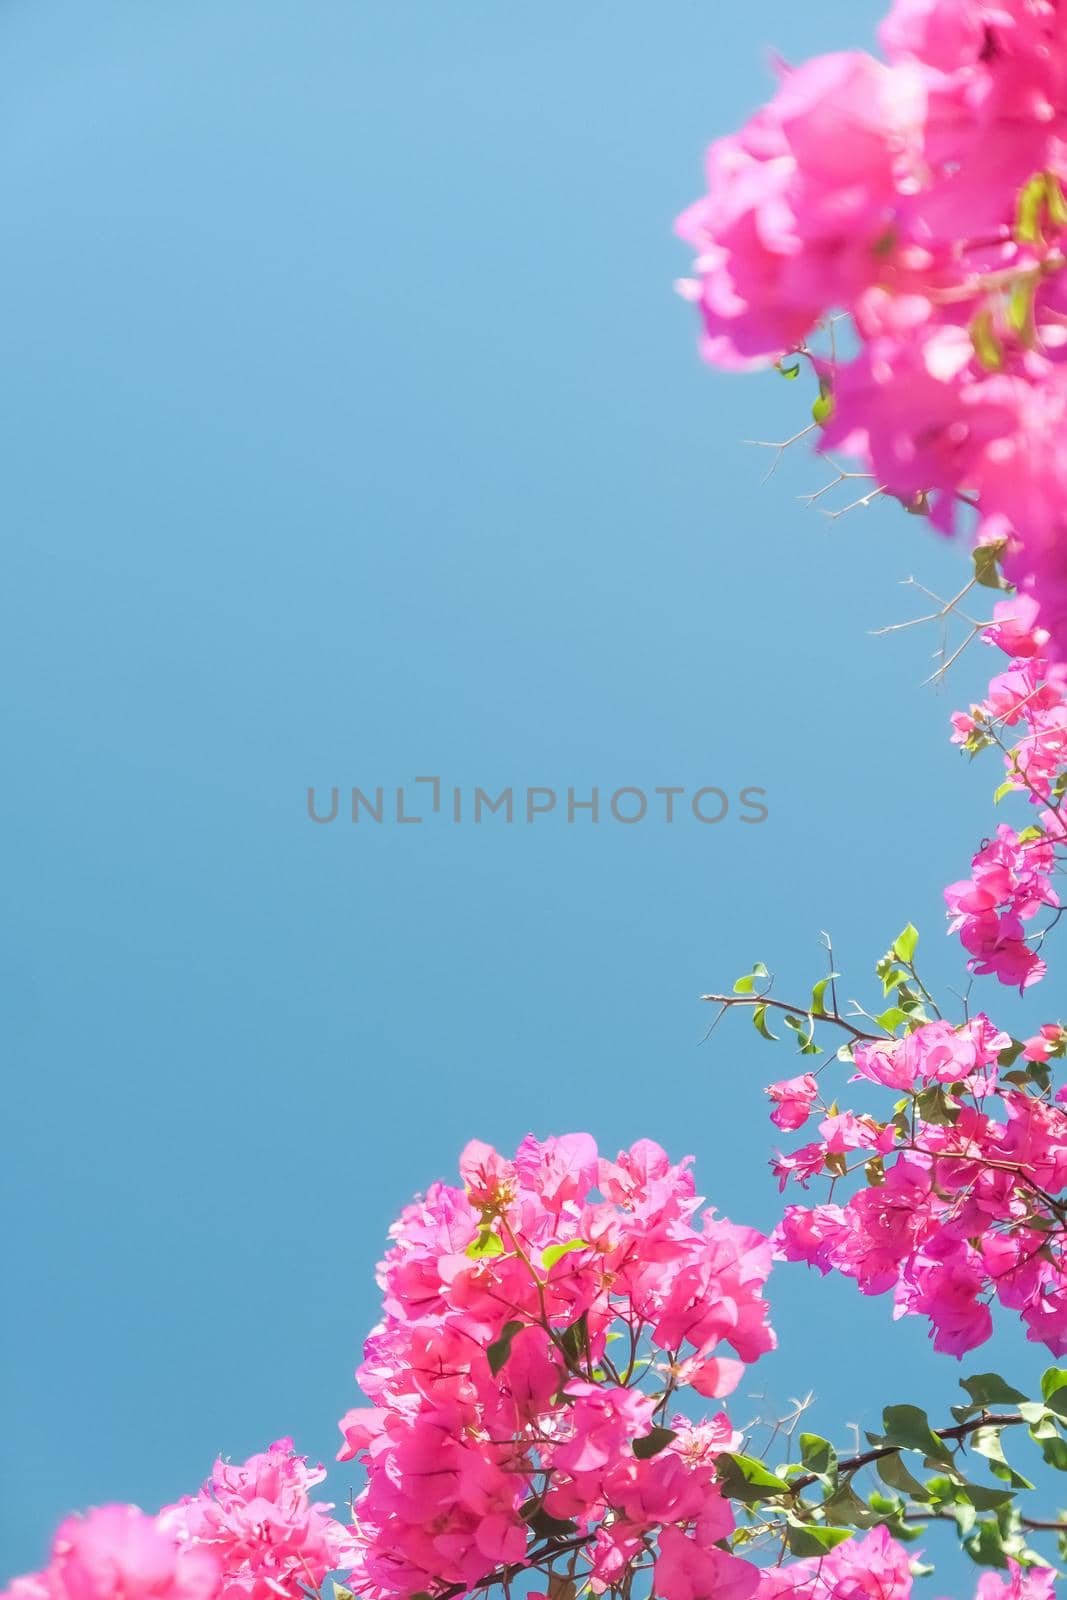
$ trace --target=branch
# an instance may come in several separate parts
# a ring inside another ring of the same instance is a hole
[[[439,1591],[434,1595],[433,1600],[457,1600],[461,1597],[490,1587],[495,1584],[507,1584],[514,1578],[537,1567],[544,1561],[580,1549],[594,1539],[595,1533],[576,1534],[569,1538],[547,1544],[529,1552],[523,1560],[497,1568],[472,1584],[455,1583]]]
[[[514,1578],[562,1555],[582,1549],[596,1537],[591,1531],[555,1541],[551,1540],[530,1551],[523,1560],[495,1569],[476,1582],[469,1584],[456,1583],[436,1592],[432,1600],[460,1600],[463,1596],[487,1589],[496,1584],[506,1585]],[[937,1437],[947,1442],[961,1441],[970,1434],[986,1427],[1003,1427],[1022,1424],[1025,1420],[1017,1414],[999,1415],[985,1413],[979,1417],[958,1425],[934,1431]],[[901,1452],[902,1446],[888,1445],[875,1448],[840,1462],[840,1471],[851,1474],[880,1459]],[[818,1475],[813,1473],[797,1477],[788,1487],[796,1494],[817,1481]],[[1041,1523],[1023,1519],[1025,1525],[1032,1529],[1067,1531],[1067,1526],[1057,1523]]]
[[[710,993],[700,996],[701,1001],[720,1004],[724,1011],[733,1006],[765,1006],[788,1013],[799,1018],[813,1015],[815,1021],[831,1023],[845,1030],[855,1039],[873,1042],[888,1042],[888,1036],[873,1034],[863,1031],[835,1012],[813,1013],[809,1007],[802,1005],[794,1005],[763,995],[732,994],[728,995]]]
[[[1022,1527],[1034,1532],[1055,1532],[1067,1536],[1067,1521],[1034,1519],[1019,1513],[1019,1522]],[[917,1508],[913,1510],[907,1510],[902,1513],[902,1520],[906,1522],[925,1523],[933,1520],[956,1521],[953,1513],[946,1510],[932,1510],[925,1512]]]
[[[985,1428],[999,1428],[1023,1424],[1025,1419],[1017,1414],[996,1415],[984,1413],[977,1418],[946,1428],[933,1430],[936,1437],[946,1442],[961,1442],[970,1434]],[[872,1448],[864,1453],[839,1461],[839,1470],[851,1474],[888,1456],[900,1453],[905,1446],[885,1445]],[[798,1492],[819,1480],[819,1474],[811,1473],[794,1478],[789,1487]]]

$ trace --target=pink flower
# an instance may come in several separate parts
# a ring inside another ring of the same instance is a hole
[[[1009,1575],[1006,1580],[993,1572],[983,1573],[979,1579],[976,1590],[976,1600],[1053,1600],[1056,1573],[1052,1568],[1035,1567],[1023,1569],[1010,1557],[1007,1562]]]
[[[760,1581],[760,1571],[750,1564],[716,1548],[704,1548],[678,1528],[668,1527],[661,1532],[653,1579],[656,1594],[664,1600],[748,1600],[756,1594]]]
[[[15,1600],[91,1600],[215,1600],[220,1594],[220,1566],[213,1552],[195,1547],[182,1547],[176,1538],[156,1519],[129,1505],[108,1505],[62,1521],[54,1537],[50,1566],[34,1578],[17,1579],[7,1594]]]
[[[1024,1041],[1022,1055],[1023,1059],[1033,1062],[1046,1062],[1055,1055],[1062,1055],[1067,1034],[1060,1024],[1047,1024],[1040,1027],[1038,1034]]]
[[[977,973],[995,973],[1002,982],[1023,990],[1044,975],[1045,965],[1026,941],[1022,925],[1044,907],[1055,908],[1060,904],[1049,877],[1054,863],[1053,844],[1045,837],[1025,842],[1013,829],[1001,824],[994,841],[983,846],[973,858],[971,878],[949,885],[944,893],[951,920],[949,932],[958,931],[965,948],[972,954],[968,966]]]
[[[729,1426],[714,1425],[715,1443],[679,1421],[673,1440],[655,1438],[655,1399],[623,1379],[628,1363],[670,1369],[673,1386],[716,1397],[735,1387],[743,1366],[774,1346],[762,1290],[772,1262],[766,1238],[699,1209],[688,1161],[675,1165],[649,1140],[604,1161],[588,1134],[538,1140],[528,1136],[510,1161],[478,1141],[461,1158],[464,1190],[438,1183],[400,1216],[380,1272],[384,1318],[367,1341],[359,1377],[370,1404],[345,1415],[341,1459],[360,1456],[367,1481],[356,1502],[348,1587],[369,1600],[395,1600],[452,1585],[475,1589],[497,1568],[519,1563],[538,1534],[526,1514],[535,1495],[549,1516],[574,1520],[591,1535],[582,1570],[596,1593],[610,1585],[662,1527],[683,1524],[706,1544],[732,1531],[730,1512],[714,1488],[714,1457],[733,1443]],[[620,1333],[629,1355],[616,1370],[608,1353],[610,1333]],[[635,1448],[651,1438],[651,1454]]]
[[[770,1120],[783,1131],[794,1131],[807,1121],[818,1093],[817,1083],[812,1075],[808,1073],[769,1085],[765,1092],[776,1105]]]
[[[326,1477],[323,1467],[308,1468],[306,1458],[294,1454],[292,1440],[284,1437],[238,1467],[217,1459],[211,1477],[196,1496],[188,1497],[160,1512],[160,1526],[176,1535],[182,1545],[212,1552],[224,1575],[222,1595],[230,1600],[278,1600],[278,1596],[300,1600],[309,1584],[317,1587],[329,1571],[342,1567],[354,1552],[350,1532],[327,1514],[333,1506],[310,1501],[309,1491]]]
[[[827,306],[846,304],[879,274],[885,261],[880,251],[900,183],[905,181],[917,143],[924,103],[919,76],[888,70],[863,53],[847,53],[818,59],[785,74],[776,98],[737,137],[721,140],[709,149],[707,165],[708,194],[680,217],[676,229],[697,251],[697,293],[704,320],[706,357],[731,366],[771,361],[798,345]]]
[[[974,509],[977,542],[1000,544],[1003,570],[1020,594],[995,616],[993,635],[1017,660],[1044,654],[1067,660],[1067,280],[1064,275],[1067,114],[1067,56],[1059,8],[1049,0],[897,0],[879,32],[886,63],[856,52],[821,56],[783,74],[777,94],[737,133],[717,140],[708,151],[706,192],[676,224],[695,252],[694,275],[680,286],[702,313],[704,356],[727,369],[764,364],[803,348],[833,404],[820,419],[820,447],[852,455],[883,491],[929,510],[934,527],[951,534],[963,505]],[[832,311],[849,318],[849,334],[826,354],[806,342]]]
[[[997,602],[993,608],[993,625],[985,630],[983,637],[985,641],[998,647],[1010,657],[1028,660],[1041,655],[1049,639],[1048,630],[1038,624],[1038,606],[1031,595],[1021,594],[1008,601]]]
[[[791,1562],[767,1570],[762,1576],[759,1600],[907,1600],[911,1592],[911,1578],[908,1558],[902,1546],[892,1539],[883,1526],[863,1535],[855,1535],[821,1557]]]

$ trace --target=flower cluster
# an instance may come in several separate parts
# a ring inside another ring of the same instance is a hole
[[[216,1600],[221,1591],[221,1572],[212,1552],[181,1544],[160,1525],[160,1520],[130,1505],[107,1505],[64,1520],[54,1534],[50,1563],[42,1572],[14,1579],[3,1600]]]
[[[809,356],[821,383],[815,414],[823,446],[859,457],[881,489],[951,532],[962,511],[977,513],[977,541],[993,547],[1012,583],[1039,600],[1052,655],[1067,657],[1067,201],[1067,18],[1057,0],[897,0],[879,30],[884,61],[856,51],[823,56],[783,72],[777,94],[740,132],[713,143],[707,157],[707,194],[680,217],[677,230],[696,250],[695,276],[681,285],[703,313],[705,357],[731,368],[778,362],[790,351]],[[849,317],[852,334],[819,356],[807,341],[835,313]]]
[[[768,1570],[763,1576],[758,1600],[909,1600],[912,1581],[909,1559],[904,1549],[882,1527],[873,1530],[864,1537],[855,1537],[822,1555],[790,1563]],[[1025,1600],[1045,1600],[1037,1591],[1029,1591]],[[995,1594],[989,1593],[978,1600],[1000,1600]]]
[[[908,1555],[882,1526],[861,1537],[855,1537],[822,1555],[770,1569],[763,1574],[757,1600],[908,1600],[912,1590],[912,1577]],[[1006,1578],[987,1572],[978,1581],[975,1600],[1053,1600],[1054,1570],[1040,1567],[1027,1570],[1009,1558]]]
[[[831,1192],[822,1205],[788,1205],[774,1237],[778,1256],[849,1276],[865,1294],[894,1293],[895,1315],[918,1314],[928,1317],[936,1349],[960,1355],[987,1340],[992,1330],[991,1301],[1019,1312],[1031,1338],[1062,1356],[1067,1347],[1067,1113],[1051,1099],[1047,1063],[1065,1052],[1067,1032],[1053,1024],[1019,1045],[980,1014],[956,1028],[944,1020],[923,1021],[897,1037],[861,1039],[851,1051],[857,1081],[872,1083],[898,1096],[884,1117],[829,1108],[818,1123],[819,1138],[774,1162],[782,1188],[826,1176]],[[775,1104],[819,1114],[802,1078],[770,1089]],[[844,1202],[834,1196],[851,1177],[859,1180]]]
[[[219,1461],[203,1490],[152,1516],[131,1505],[108,1505],[65,1520],[55,1533],[49,1565],[40,1573],[15,1579],[1,1600],[300,1600],[307,1590],[317,1590],[326,1574],[346,1564],[352,1551],[349,1531],[328,1516],[331,1506],[311,1503],[307,1492],[326,1476],[322,1468],[309,1469],[305,1458],[292,1454],[292,1440],[284,1439],[239,1467]]]
[[[1046,967],[1023,927],[1045,908],[1058,912],[1060,901],[1051,880],[1059,851],[1067,844],[1067,819],[1062,810],[1067,778],[1067,666],[1044,657],[1049,635],[1037,623],[1037,607],[1029,597],[1022,595],[994,606],[994,619],[983,638],[1010,656],[1007,669],[993,677],[985,700],[953,716],[953,740],[971,754],[994,744],[1004,752],[1005,777],[997,798],[1014,791],[1024,794],[1038,811],[1038,822],[1019,832],[1003,824],[973,857],[970,878],[951,884],[945,892],[953,932],[958,930],[973,972],[996,975],[1002,982],[1023,989],[1044,976]]]
[[[282,1438],[238,1466],[217,1459],[212,1474],[197,1495],[185,1498],[160,1512],[159,1525],[177,1538],[180,1547],[211,1551],[223,1575],[220,1600],[276,1600],[280,1596],[298,1598],[305,1588],[317,1589],[325,1573],[344,1567],[353,1553],[350,1531],[330,1516],[331,1504],[311,1501],[310,1491],[326,1478],[324,1466],[309,1467],[306,1458],[295,1454],[291,1438]]]
[[[732,1511],[715,1487],[715,1459],[738,1443],[724,1413],[696,1423],[670,1414],[671,1399],[682,1388],[716,1400],[736,1386],[744,1366],[774,1346],[762,1290],[771,1263],[768,1240],[701,1209],[687,1161],[673,1166],[659,1146],[643,1140],[613,1161],[599,1158],[591,1136],[579,1134],[522,1143],[512,1161],[475,1142],[460,1159],[463,1188],[437,1183],[398,1219],[380,1274],[385,1316],[367,1342],[358,1381],[371,1404],[344,1417],[342,1458],[361,1457],[368,1480],[354,1507],[358,1549],[349,1586],[372,1599],[461,1593],[514,1566],[541,1568],[564,1553],[597,1593],[616,1583],[635,1562],[654,1563],[654,1592],[668,1600],[718,1593],[744,1599],[755,1582],[754,1570],[717,1546],[733,1529]]]
[[[947,886],[944,894],[951,918],[949,932],[958,932],[962,943],[969,954],[968,969],[980,975],[996,975],[1002,982],[1022,990],[1043,977],[1047,966],[1027,940],[1023,925],[1046,907],[1058,908],[1059,901],[1049,878],[1055,863],[1055,847],[1045,836],[1027,837],[1001,823],[993,840],[985,843],[972,858],[970,877]]]

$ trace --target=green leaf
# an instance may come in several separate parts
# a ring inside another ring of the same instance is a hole
[[[995,1373],[982,1373],[960,1380],[960,1385],[968,1394],[973,1404],[978,1407],[987,1407],[1003,1405],[1009,1406],[1026,1401],[1027,1397]]]
[[[813,1042],[815,1029],[814,1018],[810,1015],[803,1021],[800,1016],[786,1014],[784,1018],[785,1025],[789,1027],[797,1036],[797,1047],[801,1054],[821,1054],[819,1047]]]
[[[891,952],[877,963],[875,968],[876,974],[881,980],[883,984],[883,995],[888,996],[890,992],[907,982],[908,974],[897,966],[895,959]]]
[[[846,1483],[831,1497],[825,1500],[821,1508],[823,1514],[835,1524],[845,1524],[849,1526],[863,1529],[873,1527],[880,1519],[878,1513],[872,1510],[856,1493],[850,1483]]]
[[[1019,277],[1011,288],[1007,310],[1007,323],[1025,346],[1032,347],[1036,339],[1036,329],[1034,315],[1034,303],[1038,279],[1032,272]]]
[[[1067,1384],[1067,1370],[1052,1367],[1044,1372],[1041,1379],[1041,1388],[1042,1398],[1048,1403],[1053,1395]]]
[[[725,1497],[745,1502],[754,1502],[779,1496],[788,1492],[788,1486],[757,1459],[739,1453],[724,1453],[716,1459],[716,1477],[720,1490]]]
[[[793,380],[797,378],[800,370],[800,363],[798,359],[791,367],[787,366],[781,359],[775,363],[776,370],[786,379]]]
[[[814,1434],[802,1433],[799,1440],[799,1446],[802,1463],[808,1471],[813,1473],[829,1487],[833,1487],[837,1483],[838,1469],[838,1457],[833,1447],[826,1439]]]
[[[356,1600],[352,1591],[334,1581],[332,1585],[334,1600]]]
[[[1045,201],[1050,219],[1057,228],[1061,228],[1067,225],[1067,203],[1058,177],[1051,173],[1045,172]]]
[[[972,552],[972,559],[976,581],[984,587],[1001,590],[1011,589],[1011,585],[1004,579],[999,570],[999,562],[1006,549],[1006,540],[997,540],[984,544],[977,545]],[[990,743],[989,738],[983,738],[977,749]]]
[[[575,1321],[558,1335],[560,1345],[572,1362],[578,1362],[588,1347],[588,1312],[583,1312]]]
[[[1014,230],[1014,237],[1018,243],[1036,243],[1042,238],[1041,227],[1041,210],[1047,194],[1047,179],[1045,173],[1036,173],[1020,190],[1017,202]]]
[[[884,1157],[880,1153],[864,1162],[864,1172],[868,1186],[879,1187],[885,1183],[885,1170]]]
[[[633,1440],[632,1447],[634,1456],[640,1460],[647,1460],[661,1453],[677,1436],[676,1430],[656,1425],[647,1435]]]
[[[899,1405],[884,1408],[883,1414],[884,1438],[879,1442],[917,1451],[924,1456],[951,1466],[953,1459],[949,1446],[932,1431],[926,1412],[913,1405]]]
[[[997,371],[1001,369],[1004,360],[1003,349],[996,331],[993,314],[989,307],[985,307],[972,318],[969,329],[972,344],[979,363],[988,371]]]
[[[506,1323],[497,1339],[489,1344],[486,1351],[488,1362],[492,1375],[496,1376],[510,1357],[512,1342],[515,1336],[525,1326],[522,1322],[513,1320]]]
[[[554,1517],[545,1510],[539,1497],[531,1496],[520,1508],[520,1514],[530,1528],[541,1538],[562,1538],[570,1536],[577,1531],[577,1525],[573,1521]]]
[[[1067,1443],[1058,1433],[1053,1436],[1038,1438],[1038,1443],[1046,1464],[1058,1471],[1067,1471]]]
[[[959,1118],[960,1108],[953,1104],[943,1084],[932,1084],[915,1096],[915,1106],[920,1117],[927,1123],[942,1126],[953,1125]]]
[[[979,1429],[971,1438],[971,1448],[988,1460],[995,1475],[1015,1488],[1032,1489],[1034,1485],[1010,1466],[1005,1457],[1000,1437],[1001,1429],[994,1427]]]
[[[757,979],[767,979],[770,975],[765,963],[757,962],[749,973],[742,976],[733,985],[734,992],[740,994],[753,993]]]
[[[1064,1383],[1058,1388],[1054,1389],[1045,1397],[1048,1408],[1060,1418],[1067,1418],[1067,1377]]]
[[[899,1453],[895,1453],[876,1459],[875,1466],[878,1475],[885,1484],[913,1500],[929,1500],[931,1496],[927,1489],[906,1467]]]
[[[909,923],[893,942],[892,950],[897,959],[906,965],[912,963],[917,946],[919,935],[915,927]]]
[[[485,1224],[466,1248],[466,1255],[471,1258],[477,1260],[500,1256],[505,1253],[505,1246],[503,1241],[493,1229],[491,1224]]]
[[[964,1499],[953,1504],[950,1509],[955,1520],[960,1537],[965,1539],[975,1526],[977,1519],[976,1510],[968,1500]]]
[[[822,1017],[827,1014],[824,997],[828,987],[839,974],[833,971],[813,986],[812,995],[811,1014],[816,1017]]]
[[[820,380],[820,392],[812,406],[812,418],[819,425],[825,424],[833,414],[834,402],[832,392],[828,386],[824,387],[824,380]]]
[[[757,1031],[766,1039],[776,1041],[778,1037],[770,1029],[766,1021],[767,1005],[763,1004],[754,1008],[752,1016],[753,1024]]]
[[[978,1522],[973,1534],[965,1540],[965,1547],[977,1564],[1002,1569],[1007,1568],[1008,1554],[1005,1548],[1005,1540],[1001,1529],[996,1519],[986,1519]],[[1012,1554],[1017,1544],[1012,1540]]]
[[[787,1531],[788,1548],[793,1555],[800,1557],[821,1557],[854,1535],[851,1529],[802,1522],[789,1515]]]
[[[564,1256],[575,1251],[590,1248],[589,1242],[581,1238],[576,1238],[565,1243],[549,1245],[542,1253],[542,1264],[546,1269],[550,1269]]]
[[[967,1482],[961,1486],[960,1492],[964,1494],[971,1505],[979,1512],[998,1510],[1011,1503],[1014,1497],[1011,1489],[999,1489]]]

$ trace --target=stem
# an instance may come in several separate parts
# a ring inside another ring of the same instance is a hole
[[[1020,1525],[1030,1531],[1043,1532],[1055,1532],[1067,1535],[1067,1522],[1059,1521],[1036,1519],[1020,1514],[1019,1519]],[[927,1522],[933,1520],[955,1521],[953,1513],[943,1510],[932,1510],[925,1512],[918,1508],[902,1512],[902,1520],[906,1522]]]
[[[1017,1414],[996,1415],[984,1413],[977,1418],[946,1428],[933,1430],[936,1437],[946,1442],[960,1442],[972,1433],[988,1427],[998,1428],[1023,1424],[1025,1419]],[[900,1453],[904,1446],[886,1445],[872,1448],[864,1453],[839,1461],[839,1471],[851,1474],[888,1456]],[[818,1474],[812,1473],[794,1478],[790,1486],[793,1491],[798,1492],[818,1481]]]
[[[493,1570],[480,1580],[471,1584],[455,1583],[439,1591],[434,1595],[433,1600],[458,1600],[462,1596],[486,1589],[497,1583],[504,1584],[522,1573],[533,1569],[546,1559],[580,1549],[596,1536],[592,1533],[572,1537],[531,1550],[525,1559]]]
[[[720,1015],[733,1006],[766,1006],[801,1018],[814,1015],[815,1022],[831,1023],[845,1030],[856,1040],[875,1042],[886,1042],[887,1035],[872,1034],[858,1028],[837,1013],[824,1012],[820,1015],[813,1014],[808,1006],[791,1004],[763,995],[726,995],[709,993],[700,997],[702,1001],[719,1004],[722,1008]]]

